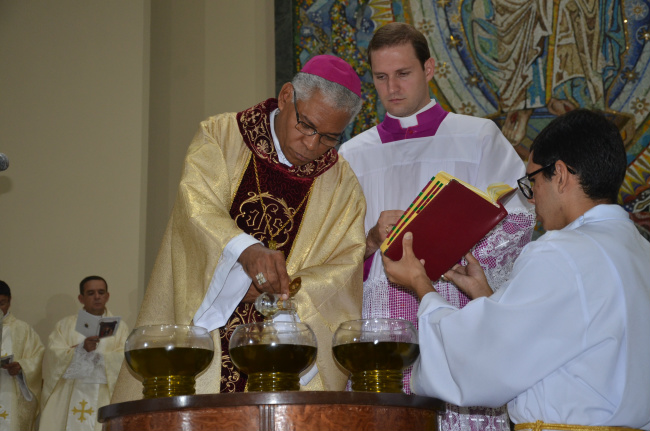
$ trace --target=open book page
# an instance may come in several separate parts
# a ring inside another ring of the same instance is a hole
[[[493,183],[488,186],[487,193],[491,202],[498,202],[505,205],[505,201],[509,199],[516,191],[516,189],[507,184],[503,183]]]
[[[445,180],[445,184],[452,180],[456,181],[458,182],[493,204],[497,204],[502,198],[517,190],[504,182],[493,183],[489,185],[486,191],[483,191],[474,186],[459,179],[441,170],[434,178],[438,178],[439,177]]]
[[[81,309],[78,314],[75,330],[86,337],[94,336],[98,336],[101,338],[112,336],[116,333],[121,317],[117,316],[103,317],[93,315]]]

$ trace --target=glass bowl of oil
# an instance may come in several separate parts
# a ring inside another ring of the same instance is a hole
[[[419,355],[418,333],[411,322],[401,319],[371,318],[342,322],[334,333],[332,345],[333,354],[337,362],[350,373],[352,391],[398,393],[403,392],[403,370],[413,364]]]
[[[317,343],[315,335],[309,326],[303,322],[281,321],[262,321],[238,326],[232,334],[229,345],[231,359],[241,372],[248,376],[247,387],[248,392],[263,392],[296,391],[300,389],[300,374],[314,364],[317,354]]]
[[[126,363],[134,373],[142,379],[144,399],[195,394],[195,378],[210,365],[214,355],[214,344],[208,331],[202,327],[186,325],[160,324],[137,327],[133,330],[127,339],[125,345],[125,355]]]

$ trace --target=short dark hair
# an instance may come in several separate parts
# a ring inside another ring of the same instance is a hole
[[[589,198],[596,201],[603,200],[616,204],[619,191],[625,176],[627,161],[623,140],[617,127],[600,112],[587,109],[576,109],[556,118],[537,135],[530,148],[533,162],[541,166],[546,166],[560,160],[575,171],[584,192]],[[555,168],[544,170],[543,175],[549,180],[555,173]]]
[[[10,299],[11,297],[11,290],[8,284],[5,282],[1,280],[0,281],[0,295],[4,295],[9,297]]]
[[[108,286],[106,280],[99,276],[93,275],[91,276],[86,277],[80,282],[79,287],[81,296],[82,295],[84,294],[84,288],[85,284],[89,281],[95,280],[99,280],[103,281],[106,287],[106,290],[108,290]]]
[[[379,28],[374,34],[368,46],[368,60],[371,67],[372,65],[372,52],[379,49],[407,44],[411,44],[415,51],[416,56],[424,69],[424,63],[431,57],[428,43],[424,35],[410,24],[399,22],[391,22]]]

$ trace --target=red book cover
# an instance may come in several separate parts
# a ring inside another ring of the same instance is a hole
[[[413,232],[413,252],[417,258],[425,260],[425,269],[429,278],[435,281],[454,265],[508,214],[502,203],[492,203],[458,181],[452,179],[438,191],[422,209],[406,224],[398,223],[382,248],[385,255],[393,260],[400,260],[402,256],[402,240],[405,232]],[[502,197],[509,196],[513,190]]]

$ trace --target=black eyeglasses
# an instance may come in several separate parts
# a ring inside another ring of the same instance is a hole
[[[517,180],[518,186],[524,196],[528,199],[532,199],[533,195],[532,188],[534,184],[534,176],[545,170],[555,166],[556,161],[555,161]],[[573,169],[567,166],[568,173],[574,174],[576,173]]]
[[[533,195],[532,186],[534,185],[534,181],[533,177],[539,173],[547,169],[555,166],[555,162],[547,165],[517,180],[519,188],[524,196],[528,199],[532,199]]]
[[[342,137],[335,137],[319,133],[315,128],[307,124],[300,120],[297,108],[297,103],[296,92],[294,88],[294,105],[296,114],[297,122],[295,127],[298,131],[307,136],[319,135],[319,142],[324,145],[328,147],[334,147],[341,143]]]

